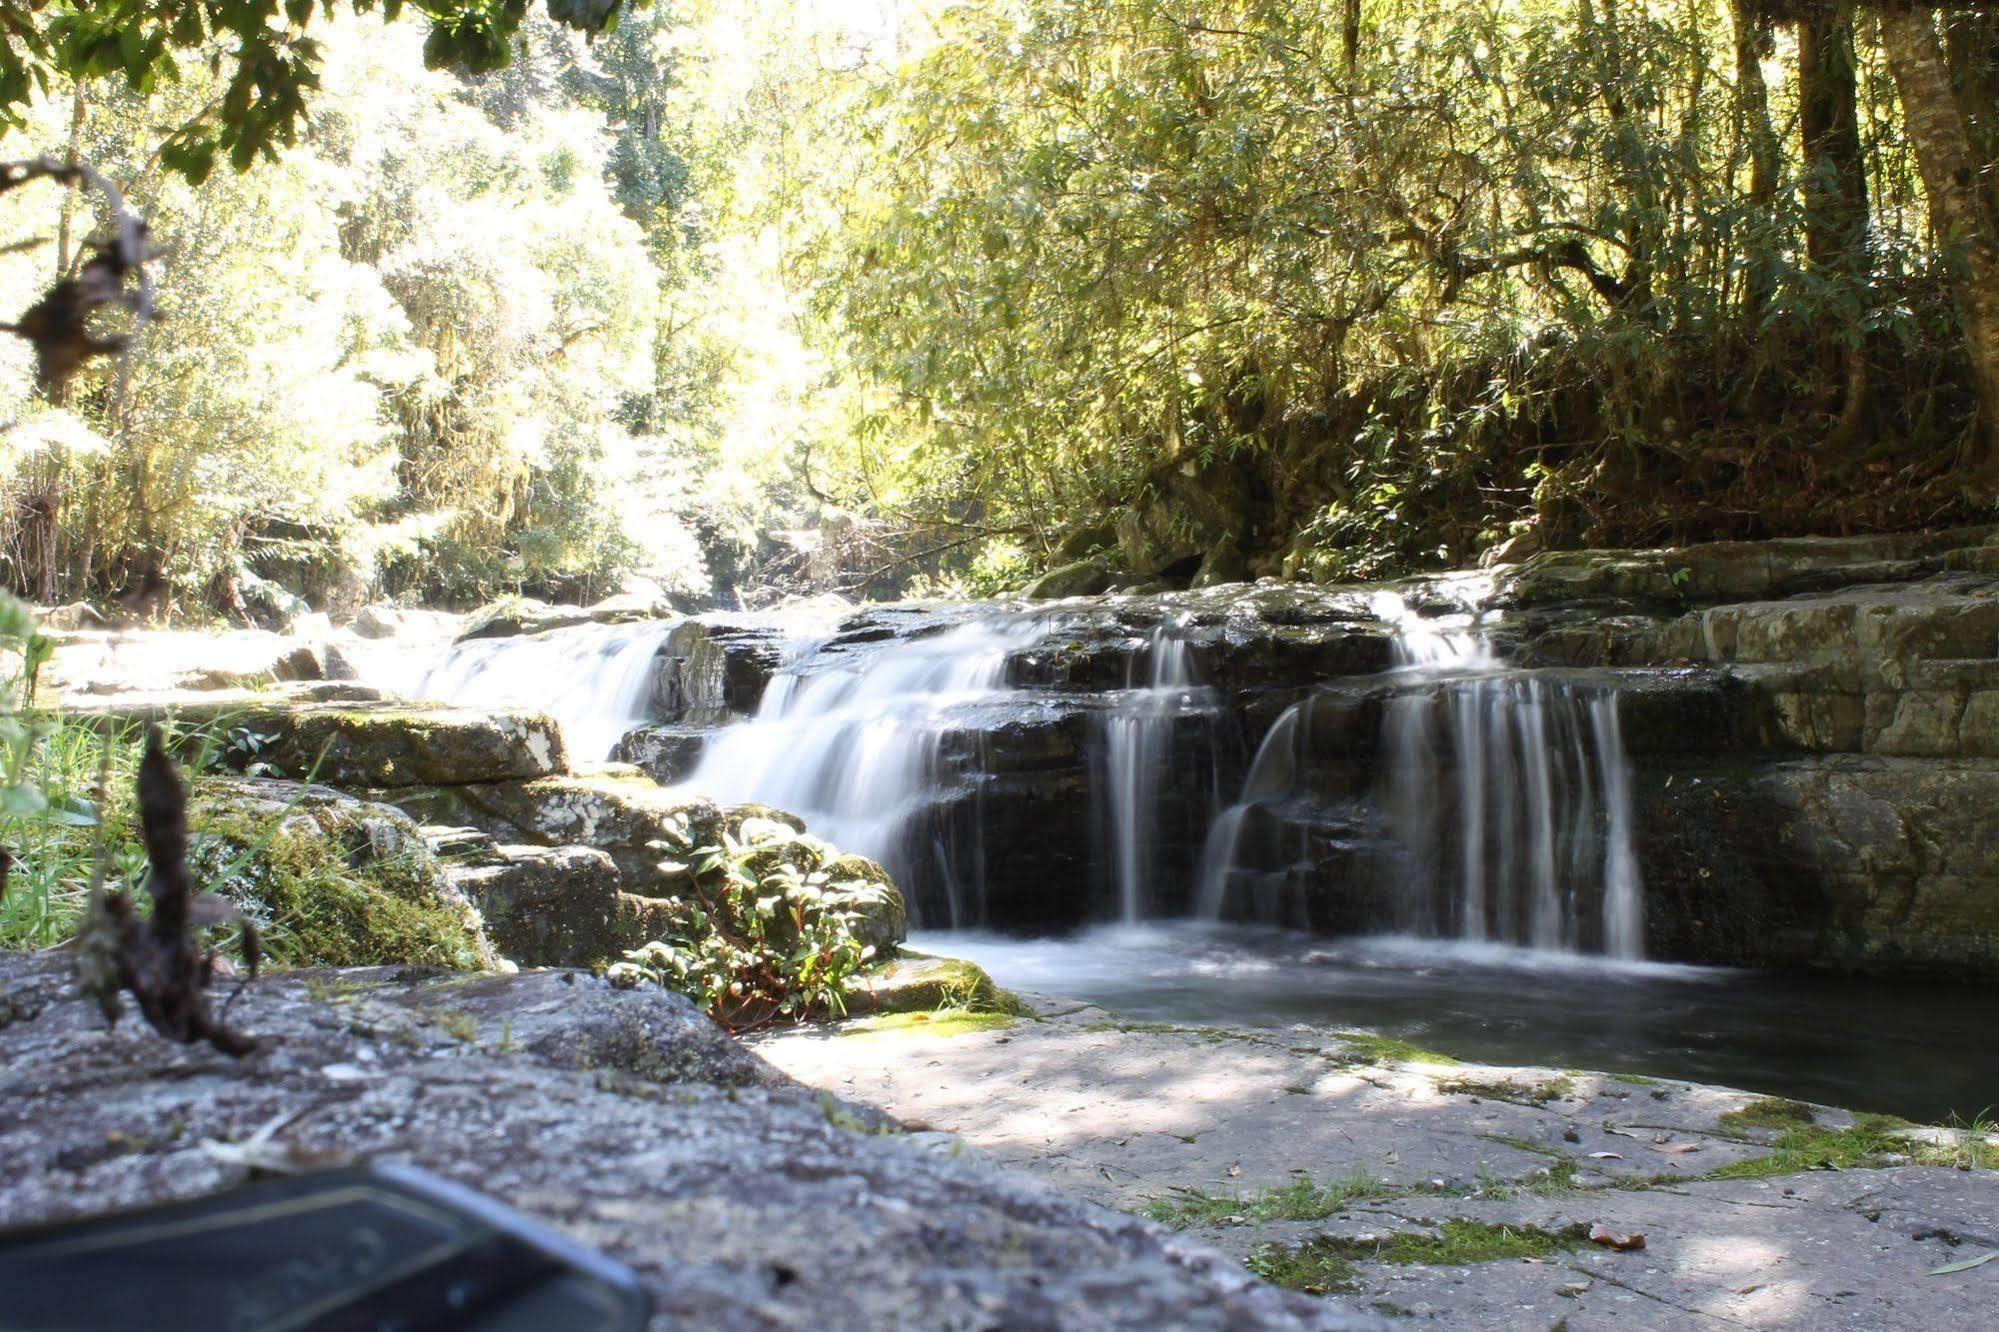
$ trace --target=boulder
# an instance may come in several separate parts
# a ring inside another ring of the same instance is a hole
[[[536,966],[591,966],[616,961],[624,952],[647,941],[630,912],[620,911],[621,876],[609,855],[592,847],[499,845],[478,860],[451,869],[452,882],[477,906],[493,949],[513,963]]]
[[[855,937],[886,957],[908,932],[902,895],[879,864],[801,836],[802,824],[792,816],[760,806],[727,806],[662,788],[636,769],[619,765],[585,773],[520,782],[455,786],[397,795],[433,823],[467,823],[503,841],[558,848],[590,848],[608,858],[617,875],[615,910],[625,918],[608,927],[620,949],[646,941],[658,924],[643,903],[676,898],[714,901],[725,869],[706,852],[733,846],[738,869],[758,879],[780,864],[794,866],[804,875],[820,874],[819,904],[853,913]],[[529,904],[552,900],[548,891],[510,884],[503,875],[495,892],[516,892]],[[586,905],[576,908],[597,921],[603,898],[595,888],[578,886]]]
[[[48,1222],[217,1193],[251,1177],[248,1153],[215,1151],[269,1125],[258,1154],[265,1161],[387,1160],[425,1168],[519,1209],[634,1268],[655,1301],[656,1327],[969,1327],[1272,1329],[1379,1327],[1338,1305],[1260,1284],[1235,1263],[1145,1221],[1063,1196],[962,1149],[928,1150],[877,1113],[800,1087],[730,1040],[682,998],[654,988],[623,991],[571,971],[462,979],[384,968],[271,976],[251,986],[231,1014],[261,1045],[241,1061],[166,1042],[131,1020],[108,1030],[96,1008],[71,996],[66,958],[0,955],[0,1101],[34,1111],[0,1117],[0,1228]]]
[[[1239,545],[1231,539],[1223,538],[1209,547],[1192,578],[1190,586],[1197,589],[1242,582],[1249,578],[1249,564]]]
[[[671,785],[685,779],[697,766],[713,728],[708,726],[671,724],[637,727],[622,737],[609,756],[613,762],[632,764],[642,769],[656,781],[664,785]]]
[[[210,777],[196,780],[190,804],[190,867],[197,883],[234,901],[260,927],[266,952],[291,965],[363,965],[389,963],[481,969],[495,962],[476,910],[431,851],[416,824],[402,811],[323,787],[276,780]]]
[[[555,722],[543,714],[527,712],[487,712],[439,706],[384,704],[364,707],[338,702],[251,706],[224,714],[233,733],[245,737],[224,755],[237,766],[349,788],[385,789],[529,779],[561,771],[566,765],[562,736]]]

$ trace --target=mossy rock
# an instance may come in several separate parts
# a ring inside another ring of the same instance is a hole
[[[476,910],[450,882],[410,817],[388,806],[362,801],[323,787],[263,779],[208,779],[197,781],[190,809],[190,865],[197,882],[235,902],[259,927],[267,954],[283,964],[302,966],[417,965],[479,971],[495,964]]]
[[[942,1009],[1020,1016],[1028,1011],[1016,995],[999,987],[981,967],[969,961],[918,953],[907,953],[855,979],[849,986],[849,1011],[855,1015],[926,1012]]]
[[[1054,599],[1102,593],[1108,586],[1112,577],[1108,563],[1100,557],[1091,557],[1052,569],[1034,579],[1021,589],[1020,596],[1030,599]]]
[[[761,805],[722,805],[661,787],[634,767],[610,765],[590,772],[523,782],[484,784],[392,793],[396,800],[429,821],[472,825],[503,841],[551,847],[589,847],[605,853],[616,867],[620,892],[619,930],[644,932],[654,914],[643,909],[642,900],[681,897],[712,900],[721,874],[697,865],[694,849],[721,845],[726,838],[744,845],[767,835],[802,833],[804,824],[794,816]],[[826,872],[826,905],[855,913],[854,937],[886,958],[908,933],[904,898],[882,866],[861,856],[840,853],[813,839],[792,840],[787,836],[751,850],[742,866],[757,879],[789,863],[805,873]]]

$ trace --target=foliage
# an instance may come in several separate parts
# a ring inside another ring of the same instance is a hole
[[[739,837],[723,830],[718,844],[695,846],[686,836],[661,848],[692,866],[705,882],[700,898],[675,898],[663,903],[669,923],[663,937],[633,951],[611,969],[612,977],[629,984],[649,980],[688,995],[726,1026],[737,1031],[781,1018],[843,1015],[848,984],[878,951],[857,937],[867,911],[887,889],[855,872],[859,863],[842,857],[828,844],[772,820],[751,817],[743,822]]]
[[[797,225],[798,272],[813,292],[823,346],[869,395],[833,476],[843,497],[944,530],[1024,535],[1046,565],[1060,533],[1123,506],[1139,517],[1120,541],[1127,561],[1156,568],[1228,539],[1247,547],[1261,570],[1333,578],[1464,560],[1513,533],[1553,546],[1924,524],[1966,515],[1954,470],[1970,407],[1956,324],[1880,50],[1866,15],[1824,38],[1855,49],[1848,108],[1861,136],[1865,198],[1825,183],[1840,164],[1799,131],[1800,90],[1823,73],[1799,69],[1791,25],[1714,3],[1367,3],[1356,52],[1345,52],[1346,5],[1326,0],[1224,0],[1170,9],[1139,1],[999,0],[942,7],[901,34],[901,55],[833,83],[822,131],[846,142],[813,179],[839,201]],[[1819,242],[1856,205],[1867,221],[1864,247]]]
[[[310,99],[320,90],[325,54],[321,33],[342,11],[398,18],[405,0],[211,0],[165,6],[149,0],[10,0],[0,6],[0,123],[24,124],[33,101],[74,80],[117,76],[135,94],[144,97],[182,82],[187,64],[206,67],[216,94],[182,119],[161,148],[160,163],[198,185],[207,178],[221,155],[239,172],[299,141]],[[426,66],[481,73],[506,67],[515,52],[515,38],[527,9],[525,0],[412,0],[411,6],[431,24],[422,49]],[[587,33],[615,27],[626,0],[548,0],[549,16]]]
[[[217,91],[198,70],[146,97],[84,84],[73,103],[32,106],[23,138],[62,143],[122,181],[161,245],[160,318],[134,350],[127,372],[88,376],[65,410],[33,402],[20,355],[0,363],[10,425],[0,436],[0,544],[11,584],[45,601],[165,588],[169,596],[246,614],[260,574],[324,604],[378,590],[476,602],[505,587],[595,596],[626,570],[651,565],[630,534],[643,525],[607,503],[606,459],[639,448],[620,415],[650,385],[656,269],[640,228],[623,216],[607,185],[609,138],[600,120],[556,87],[504,108],[491,89],[423,71],[408,31],[329,24],[313,110],[291,151],[246,175],[217,175],[197,190],[156,168],[158,118],[193,112]],[[70,262],[84,218],[54,191],[25,197],[0,216],[7,242],[33,242],[58,222],[57,270]],[[47,254],[32,247],[0,260],[0,309],[22,309],[48,278]],[[656,571],[671,586],[701,587],[700,553],[683,542]]]

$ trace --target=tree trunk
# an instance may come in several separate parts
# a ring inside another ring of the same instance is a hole
[[[1361,0],[1345,0],[1342,18],[1342,53],[1343,71],[1351,89],[1351,81],[1357,69],[1360,37],[1361,13]]]
[[[1884,4],[1880,11],[1883,44],[1903,107],[1908,133],[1929,198],[1933,227],[1940,243],[1952,250],[1954,295],[1970,361],[1980,417],[1969,456],[1966,488],[1982,501],[1999,497],[1999,320],[1999,219],[1983,182],[1965,117],[1956,97],[1938,37],[1933,13],[1900,2]]]
[[[1761,63],[1769,36],[1767,24],[1759,17],[1756,0],[1730,0],[1734,27],[1737,105],[1750,155],[1749,199],[1760,222],[1774,225],[1781,147],[1770,117],[1767,86]],[[1773,235],[1753,235],[1747,240],[1750,247],[1744,294],[1745,311],[1751,320],[1759,319],[1775,288],[1775,270],[1772,258],[1778,239]]]
[[[1871,281],[1868,193],[1864,152],[1859,134],[1851,0],[1836,0],[1799,23],[1799,88],[1806,256],[1814,267],[1864,294]],[[1869,380],[1864,342],[1855,328],[1832,328],[1826,348],[1826,370],[1835,387],[1840,416],[1828,447],[1837,454],[1865,442]]]
[[[1999,163],[1999,10],[1946,11],[1943,20],[1944,51],[1959,102],[1965,113],[1969,134],[1991,206],[1999,210],[1999,173],[1995,173],[1995,163]]]

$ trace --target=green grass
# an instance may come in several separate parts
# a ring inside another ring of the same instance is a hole
[[[1177,1229],[1220,1224],[1238,1216],[1246,1224],[1261,1224],[1271,1221],[1311,1221],[1333,1216],[1355,1201],[1393,1196],[1398,1191],[1393,1185],[1358,1168],[1348,1176],[1321,1184],[1304,1174],[1288,1185],[1274,1187],[1248,1198],[1239,1194],[1226,1196],[1189,1189],[1151,1200],[1142,1211],[1147,1217]]]
[[[1579,1225],[1556,1232],[1525,1226],[1504,1226],[1453,1218],[1441,1224],[1435,1233],[1400,1232],[1372,1239],[1321,1236],[1295,1245],[1267,1244],[1259,1247],[1248,1260],[1250,1270],[1266,1281],[1316,1295],[1357,1289],[1361,1263],[1456,1266],[1526,1258],[1549,1258],[1582,1245],[1586,1231]]]
[[[1778,1134],[1769,1154],[1731,1163],[1709,1172],[1709,1178],[1759,1178],[1825,1168],[1847,1169],[1878,1163],[1878,1157],[1898,1153],[1919,1160],[1921,1145],[1896,1135],[1892,1130],[1906,1125],[1888,1116],[1859,1116],[1852,1128],[1836,1129],[1813,1124],[1790,1127]]]
[[[0,842],[15,858],[4,897],[0,897],[0,948],[42,949],[68,940],[79,926],[96,864],[99,818],[103,819],[110,887],[137,888],[147,869],[137,829],[134,785],[146,734],[138,723],[41,710],[7,713],[7,723],[18,725],[27,737],[18,772],[25,785],[39,792],[45,806],[0,812]],[[170,721],[165,728],[167,742],[190,772],[211,770],[228,738],[226,721],[179,733]],[[108,778],[106,809],[98,810],[99,778]],[[111,754],[108,775],[104,766],[107,743]]]
[[[1734,1110],[1728,1111],[1718,1117],[1718,1126],[1730,1130],[1763,1129],[1783,1130],[1816,1124],[1816,1118],[1811,1108],[1799,1102],[1775,1097],[1759,1097]]]

